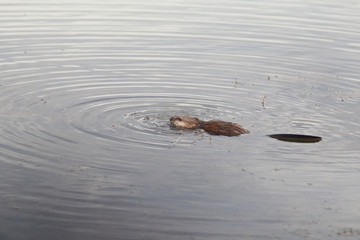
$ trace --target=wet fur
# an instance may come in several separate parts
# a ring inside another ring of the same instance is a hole
[[[185,116],[175,116],[170,118],[170,122],[171,126],[176,128],[179,129],[198,129],[203,127],[204,121],[202,121],[199,119],[195,117]]]
[[[206,122],[199,119],[195,117],[185,116],[175,116],[170,118],[170,125],[178,129],[202,129],[208,133],[214,135],[237,136],[243,134],[249,133],[249,131],[245,129],[241,126],[239,124],[228,122],[213,120]]]
[[[203,129],[208,133],[214,135],[236,136],[243,134],[249,133],[249,131],[243,128],[239,125],[235,123],[227,122],[213,120],[205,123]]]

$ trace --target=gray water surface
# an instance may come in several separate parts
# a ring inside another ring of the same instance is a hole
[[[119,239],[123,240],[214,239],[360,239],[360,106],[360,14],[360,4],[356,1],[202,1],[122,1],[109,0],[40,2],[15,0],[0,2],[0,239],[8,240],[23,239]],[[205,120],[214,119],[237,122],[252,132],[238,137],[212,136],[196,131],[177,131],[169,128],[169,117],[180,114],[195,116]],[[324,141],[312,144],[282,142],[265,136],[278,133],[308,134],[322,136]]]

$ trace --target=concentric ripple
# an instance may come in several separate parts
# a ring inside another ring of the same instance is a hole
[[[0,239],[159,239],[292,239],[296,236],[314,239],[338,239],[345,229],[353,229],[352,234],[358,233],[358,201],[360,124],[359,38],[359,6],[356,2],[322,1],[144,1],[91,0],[47,2],[15,0],[0,3],[0,215]],[[217,119],[239,123],[250,130],[250,134],[238,137],[211,136],[197,131],[177,131],[169,127],[169,118],[174,115],[190,115],[206,120]],[[280,142],[265,136],[279,133],[321,135],[323,142],[305,145]]]
[[[237,91],[230,81],[227,87],[219,85],[206,85],[199,91],[201,84],[188,83],[188,84],[145,81],[135,83],[118,80],[103,81],[99,78],[98,83],[86,82],[82,80],[68,81],[58,80],[53,86],[45,81],[31,81],[7,85],[9,94],[13,92],[13,88],[29,90],[16,95],[16,105],[11,103],[12,107],[18,109],[23,116],[34,115],[33,122],[38,117],[56,126],[50,126],[51,132],[57,132],[57,128],[62,127],[64,131],[84,133],[92,137],[113,141],[135,147],[136,145],[153,148],[168,148],[172,146],[172,140],[177,132],[169,128],[169,118],[174,115],[183,114],[196,116],[207,120],[217,118],[232,120],[241,117],[239,109],[232,108],[228,102],[232,99],[226,99],[226,95]],[[4,95],[5,101],[15,98],[14,94]],[[210,91],[214,93],[213,98],[202,91]],[[35,116],[39,110],[43,116]],[[58,140],[64,137],[53,135]],[[37,89],[30,90],[35,85]],[[15,109],[9,109],[10,113]]]

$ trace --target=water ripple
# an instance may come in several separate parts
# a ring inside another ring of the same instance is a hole
[[[116,239],[118,235],[132,239],[167,239],[171,238],[220,239],[247,238],[251,239],[292,238],[302,229],[310,229],[304,237],[321,239],[321,230],[327,237],[332,234],[331,226],[344,228],[329,209],[336,209],[336,214],[355,224],[358,217],[356,187],[359,170],[359,91],[359,5],[339,2],[255,1],[168,2],[128,1],[91,1],[44,3],[17,0],[0,4],[0,133],[0,186],[3,220],[0,225],[0,239],[3,231],[12,236],[8,239],[42,239],[57,232],[61,239]],[[250,134],[234,138],[210,136],[196,131],[177,131],[169,127],[169,117],[182,114],[195,116],[205,120],[217,119],[239,123],[250,130]],[[297,133],[323,136],[323,142],[307,145],[279,142],[264,135],[277,133]],[[317,229],[311,233],[311,224],[303,223],[313,218]],[[305,212],[310,208],[315,215]]]

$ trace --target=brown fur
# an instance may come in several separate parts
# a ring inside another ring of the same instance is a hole
[[[208,133],[214,135],[237,136],[243,134],[249,133],[249,131],[243,128],[239,124],[228,122],[213,120],[206,122],[199,119],[195,117],[185,116],[175,116],[170,118],[170,120],[171,126],[175,127],[178,129],[202,129],[206,131]]]
[[[172,126],[178,129],[198,129],[203,127],[201,126],[205,123],[199,119],[195,117],[185,116],[173,116],[175,117],[171,117],[170,120],[171,126]]]

